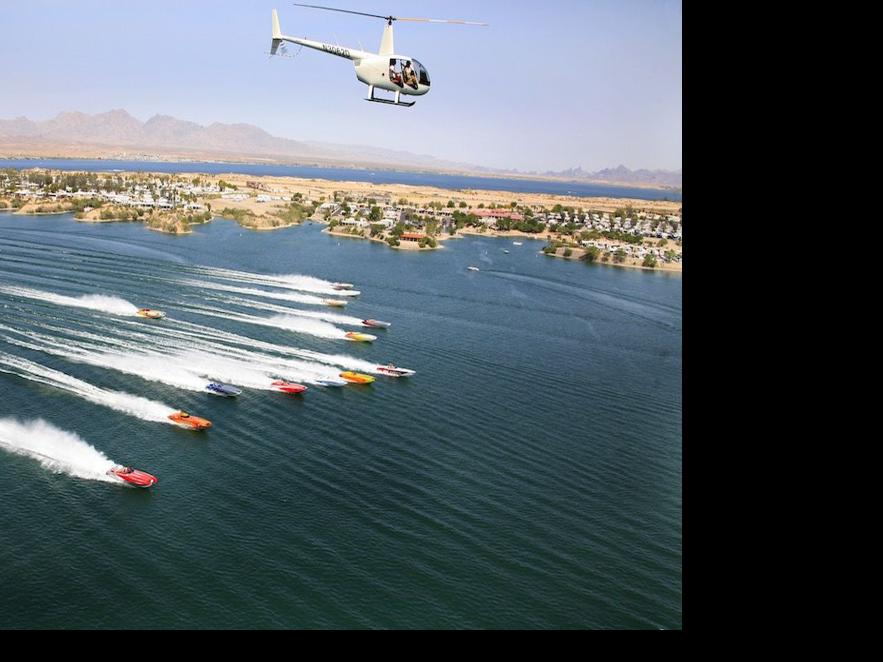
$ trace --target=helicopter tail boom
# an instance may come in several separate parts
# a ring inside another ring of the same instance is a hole
[[[270,53],[275,55],[279,46],[282,44],[282,35],[277,12],[274,8],[272,11],[272,40]]]

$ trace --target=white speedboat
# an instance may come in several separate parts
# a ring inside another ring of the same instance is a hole
[[[388,365],[377,366],[376,371],[382,374],[392,377],[408,377],[414,375],[416,371],[398,367],[392,364],[386,364]]]

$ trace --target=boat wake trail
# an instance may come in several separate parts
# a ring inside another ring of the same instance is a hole
[[[287,315],[282,315],[266,318],[205,308],[189,308],[194,312],[204,315],[242,322],[255,325],[266,326],[284,330],[307,334],[326,339],[346,339],[346,332],[326,322]]]
[[[0,448],[12,453],[36,459],[45,468],[55,473],[64,473],[75,477],[111,483],[122,483],[116,478],[105,473],[116,464],[76,434],[58,428],[42,419],[38,419],[22,422],[12,418],[0,418]]]
[[[199,289],[206,289],[267,298],[311,305],[326,305],[324,299],[314,296],[306,294],[297,294],[289,292],[275,292],[251,288],[242,288],[234,286],[195,280],[183,280],[182,284]],[[334,294],[340,294],[335,291]]]
[[[359,291],[344,289],[335,289],[332,282],[309,276],[294,274],[266,275],[219,268],[203,267],[196,270],[203,274],[236,282],[254,284],[260,284],[314,293],[350,297],[360,295]]]
[[[176,411],[162,403],[128,393],[103,389],[61,372],[20,357],[0,352],[0,372],[6,372],[34,382],[40,383],[69,392],[86,400],[147,421],[174,424],[167,417]]]
[[[225,304],[233,304],[260,310],[266,310],[283,314],[322,320],[328,322],[360,327],[364,326],[360,318],[328,312],[318,311],[308,311],[280,306],[268,303],[262,303],[236,297],[223,297],[218,299],[213,299]]]
[[[136,306],[125,300],[118,297],[103,295],[85,295],[77,297],[72,297],[29,288],[10,286],[0,286],[0,293],[43,301],[58,305],[84,308],[117,315],[126,316],[135,315],[138,310]]]

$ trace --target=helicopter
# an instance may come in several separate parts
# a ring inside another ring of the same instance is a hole
[[[393,21],[444,23],[484,26],[488,24],[468,21],[387,16],[321,6],[293,3],[295,6],[334,11],[382,19],[386,21],[378,53],[374,53],[312,40],[293,37],[282,34],[277,11],[272,9],[272,38],[270,55],[276,55],[284,42],[289,42],[348,59],[353,61],[357,79],[368,86],[368,101],[407,107],[413,106],[415,102],[401,101],[402,96],[423,96],[430,90],[430,79],[427,69],[417,60],[408,56],[395,53],[393,42]],[[377,89],[394,92],[394,100],[374,96]]]

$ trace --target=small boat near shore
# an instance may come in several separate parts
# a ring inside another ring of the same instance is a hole
[[[513,241],[513,245],[516,246],[522,246],[523,244],[523,242],[519,242]]]

